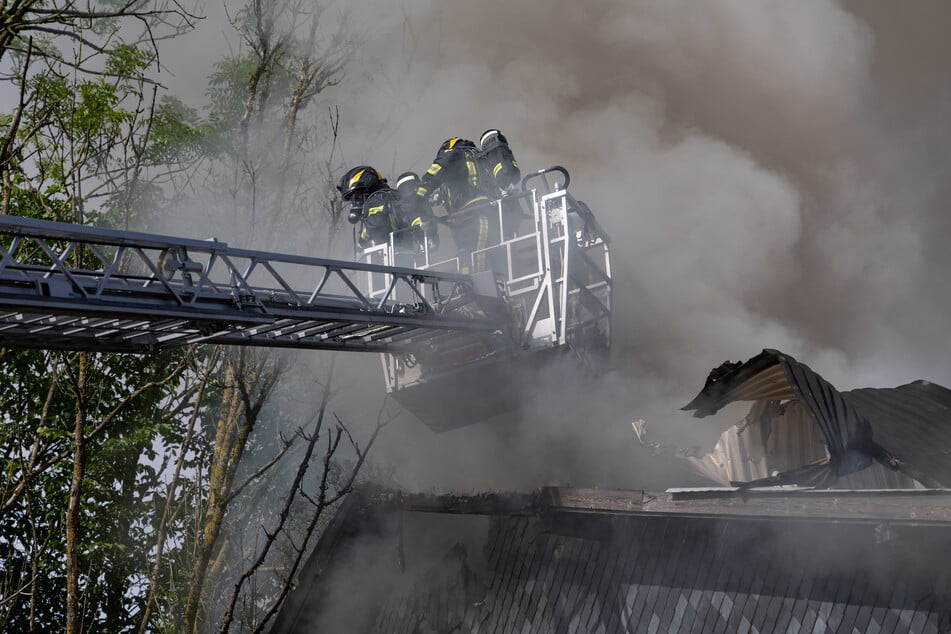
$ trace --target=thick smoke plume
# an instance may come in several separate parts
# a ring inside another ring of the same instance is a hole
[[[675,434],[681,444],[709,443],[711,431],[677,411],[699,390],[708,371],[726,360],[747,359],[766,346],[795,355],[841,388],[891,386],[922,377],[949,385],[946,276],[948,228],[951,91],[945,73],[951,47],[940,26],[951,24],[951,5],[938,1],[898,6],[885,2],[655,2],[622,0],[470,3],[419,0],[365,4],[350,17],[365,41],[331,99],[341,107],[346,161],[373,164],[392,177],[406,169],[425,170],[441,141],[452,136],[476,137],[491,126],[506,133],[525,171],[559,163],[571,170],[573,195],[587,201],[612,236],[616,289],[614,374],[571,399],[591,398],[594,408],[575,412],[553,405],[552,391],[564,394],[565,385],[540,386],[518,420],[508,419],[436,436],[411,421],[389,430],[381,454],[403,482],[418,488],[513,488],[547,483],[639,487],[651,484],[651,459],[639,453],[627,422],[644,417],[654,432]],[[381,390],[377,359],[361,359],[350,405],[344,408],[357,417],[368,391]]]

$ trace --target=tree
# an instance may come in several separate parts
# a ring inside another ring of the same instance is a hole
[[[286,373],[278,386],[275,377],[287,362],[282,355],[244,354],[228,363],[227,377],[215,398],[221,403],[214,425],[216,440],[208,469],[208,498],[201,514],[201,526],[179,630],[191,632],[219,624],[222,632],[236,626],[248,631],[260,631],[281,604],[320,517],[352,486],[380,427],[360,445],[341,423],[327,427],[330,377],[324,383],[316,417],[265,406],[289,382]],[[214,193],[201,207],[215,210],[214,201],[227,200],[227,206],[216,209],[238,231],[231,239],[265,249],[267,234],[278,236],[303,221],[332,235],[340,204],[323,205],[336,197],[331,172],[336,143],[336,122],[331,114],[331,133],[322,140],[313,126],[301,126],[304,113],[315,105],[314,98],[341,80],[343,64],[352,44],[337,27],[327,39],[320,37],[326,15],[321,2],[251,0],[230,19],[242,43],[237,52],[219,61],[211,80],[207,154],[199,167],[200,177],[190,176],[175,190],[183,196],[203,197],[197,182]],[[231,584],[233,588],[224,604],[213,599]],[[342,447],[351,447],[349,470],[344,467]],[[324,453],[318,470],[312,464],[318,451]],[[327,215],[313,216],[311,209],[326,210]],[[287,438],[279,429],[295,430]],[[288,564],[291,574],[278,574]]]
[[[201,166],[201,178],[189,178],[181,184],[188,194],[200,198],[205,194],[195,183],[214,193],[204,206],[223,200],[228,204],[222,210],[239,233],[233,238],[239,243],[267,249],[266,240],[304,222],[316,233],[334,229],[327,217],[313,215],[312,209],[325,209],[323,203],[336,197],[331,172],[321,173],[320,168],[333,158],[337,134],[331,114],[329,136],[322,136],[314,125],[301,125],[306,111],[315,106],[315,98],[341,80],[345,61],[354,46],[339,23],[326,24],[325,4],[311,0],[251,0],[230,19],[241,43],[236,53],[219,60],[210,79],[210,140],[215,145],[213,156]],[[329,213],[339,215],[339,205],[332,205]],[[321,35],[329,28],[330,36]]]
[[[178,1],[110,0],[79,2],[72,0],[22,0],[0,3],[0,18],[4,26],[0,39],[0,63],[9,68],[0,81],[15,86],[19,99],[14,111],[0,119],[0,183],[3,187],[1,213],[37,213],[44,196],[71,194],[72,221],[84,222],[83,207],[89,199],[112,194],[118,201],[134,192],[143,166],[143,154],[149,138],[149,116],[154,108],[155,91],[144,90],[146,86],[158,87],[146,72],[158,66],[158,42],[192,29],[193,17]],[[20,195],[20,205],[15,207],[14,195]]]
[[[130,583],[143,556],[132,545],[152,481],[142,477],[140,455],[152,453],[190,356],[181,352],[145,357],[4,351],[2,414],[5,424],[0,437],[0,491],[0,544],[7,564],[0,615],[12,630],[64,629],[75,633],[94,620],[113,632],[129,626]],[[128,224],[146,160],[157,86],[147,75],[158,63],[158,42],[191,27],[191,18],[177,2],[79,2],[27,0],[1,3],[0,62],[6,70],[0,80],[16,89],[17,105],[12,113],[0,116],[0,211],[79,223],[91,221]],[[69,256],[77,267],[84,262],[80,248]]]
[[[0,621],[6,630],[198,631],[263,630],[287,594],[309,544],[336,503],[349,492],[379,431],[393,417],[384,412],[360,440],[331,411],[331,371],[320,387],[317,415],[286,407],[288,392],[314,390],[302,373],[286,374],[289,357],[256,351],[205,348],[141,357],[104,354],[0,350],[0,557],[6,564],[0,576]],[[0,62],[10,69],[0,80],[17,89],[17,108],[0,118],[0,177],[3,213],[124,227],[147,228],[152,217],[187,199],[229,201],[226,207],[207,206],[230,216],[240,238],[262,249],[260,227],[275,229],[303,223],[332,235],[341,205],[332,201],[339,112],[331,111],[325,136],[317,131],[318,95],[339,82],[350,43],[336,27],[329,38],[320,37],[327,18],[321,2],[252,0],[231,20],[244,45],[216,66],[207,117],[168,94],[149,78],[159,62],[160,41],[191,27],[191,15],[174,1],[106,0],[90,5],[61,1],[0,3],[7,28],[0,37]],[[79,248],[69,256],[80,266],[86,255]],[[248,524],[242,510],[256,510]]]
[[[85,615],[103,615],[103,624],[118,632],[130,618],[125,611],[130,573],[145,556],[133,547],[141,532],[135,521],[149,505],[140,488],[153,484],[141,476],[140,452],[153,452],[152,441],[175,412],[166,410],[170,394],[190,360],[167,354],[144,357],[122,357],[119,365],[112,356],[101,355],[6,351],[0,400],[4,418],[0,439],[4,454],[1,490],[0,528],[7,571],[3,618],[11,630],[78,628]],[[128,376],[140,381],[132,391],[120,378]],[[62,611],[64,589],[69,602],[65,615]],[[94,515],[96,522],[82,523],[83,515]],[[20,570],[20,575],[9,575],[9,570]]]
[[[297,454],[297,462],[288,486],[285,478],[272,478],[258,483],[257,490],[249,493],[250,498],[281,500],[279,507],[261,515],[256,526],[250,526],[256,538],[243,548],[222,549],[221,554],[227,553],[226,559],[241,565],[232,565],[233,588],[219,620],[218,632],[226,633],[237,620],[246,631],[261,632],[275,614],[291,589],[312,538],[327,520],[327,512],[351,492],[377,436],[397,416],[388,413],[384,404],[362,447],[355,439],[344,422],[334,415],[335,423],[332,427],[327,422],[333,373],[332,361],[323,384],[319,409],[310,422],[310,430],[305,430],[303,425],[296,427],[295,434],[305,445]],[[316,454],[322,450],[324,454],[313,471]],[[293,462],[287,461],[285,467],[293,467]]]

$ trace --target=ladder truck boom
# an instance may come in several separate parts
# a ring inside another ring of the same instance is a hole
[[[595,372],[606,362],[610,339],[613,285],[607,237],[587,205],[568,193],[569,174],[557,165],[525,176],[520,192],[463,213],[498,214],[498,235],[490,236],[490,246],[474,253],[438,261],[424,244],[421,252],[400,252],[395,239],[364,251],[365,261],[353,262],[239,249],[215,240],[196,240],[0,215],[0,347],[144,353],[199,343],[380,352],[387,390],[395,399],[434,431],[445,431],[487,419],[519,407],[524,389],[554,362],[568,358],[578,363],[578,372]]]
[[[197,343],[369,351],[411,351],[421,345],[469,339],[500,328],[482,312],[458,310],[481,299],[471,294],[471,279],[464,275],[237,249],[222,242],[178,238],[2,215],[0,228],[0,347],[39,348],[142,353]],[[368,274],[386,277],[386,289],[372,298],[361,289]]]

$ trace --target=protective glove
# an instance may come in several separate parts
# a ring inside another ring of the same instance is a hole
[[[414,241],[419,251],[424,251],[428,245],[428,251],[433,251],[437,249],[439,244],[438,235],[435,227],[427,223],[417,228],[414,234]]]

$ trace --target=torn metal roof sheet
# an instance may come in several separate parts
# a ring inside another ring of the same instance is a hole
[[[918,381],[893,388],[863,388],[841,392],[809,367],[781,352],[768,349],[744,363],[727,362],[712,371],[700,393],[684,408],[698,417],[711,416],[732,402],[754,401],[739,431],[747,433],[745,449],[725,450],[731,443],[722,441],[711,454],[693,460],[700,471],[738,471],[732,463],[755,462],[755,454],[768,455],[771,442],[773,454],[805,456],[817,448],[827,455],[795,464],[767,465],[767,473],[744,484],[751,485],[798,484],[806,486],[829,486],[842,477],[856,475],[877,464],[876,487],[907,486],[909,479],[931,488],[951,487],[951,389],[925,381]],[[905,475],[891,483],[883,481],[882,470]]]

